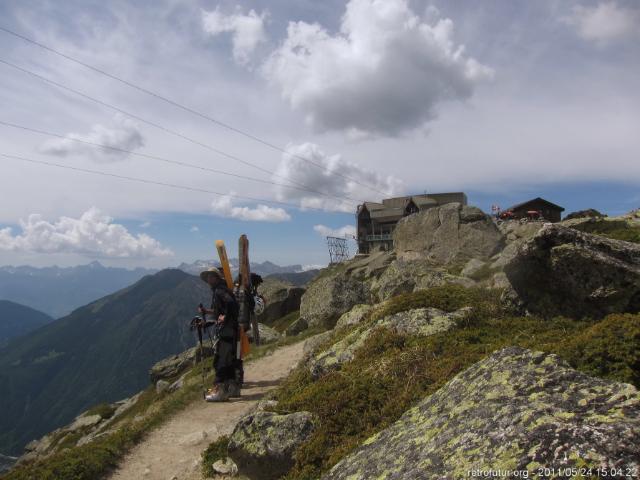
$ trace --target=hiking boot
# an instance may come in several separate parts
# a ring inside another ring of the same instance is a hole
[[[229,398],[229,394],[227,388],[225,384],[216,384],[214,388],[208,392],[204,399],[208,402],[218,402],[227,401]]]
[[[236,381],[229,381],[224,384],[227,388],[228,396],[231,397],[240,397],[241,395],[241,384]]]

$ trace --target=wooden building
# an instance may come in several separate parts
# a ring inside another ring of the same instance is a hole
[[[507,209],[506,212],[512,212],[514,220],[515,219],[530,217],[533,212],[540,212],[543,219],[549,222],[558,222],[561,220],[562,212],[566,209],[542,198],[538,197],[533,199],[513,206]]]
[[[382,203],[368,202],[358,206],[357,217],[357,238],[359,254],[367,254],[376,249],[389,250],[393,248],[393,232],[398,221],[408,215],[449,203],[455,202],[467,205],[467,196],[462,192],[449,193],[427,194],[392,198],[382,200]]]

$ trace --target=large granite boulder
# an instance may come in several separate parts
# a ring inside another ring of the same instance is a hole
[[[173,379],[184,372],[188,369],[194,366],[196,362],[200,361],[200,346],[195,346],[181,353],[166,358],[153,365],[149,372],[150,379],[151,383],[155,385],[160,380],[164,380]],[[205,337],[206,341],[203,344],[203,358],[213,357],[213,350],[206,336]]]
[[[258,321],[262,323],[269,324],[282,317],[292,312],[299,310],[302,296],[305,292],[305,288],[293,286],[292,284],[274,278],[266,278],[264,282],[259,288],[260,294],[264,296],[266,301],[266,305],[263,313],[258,316]]]
[[[338,463],[324,476],[323,480],[362,480],[374,478],[395,479],[428,479],[484,477],[496,476],[498,471],[518,472],[519,478],[572,476],[558,473],[559,469],[592,468],[591,476],[597,476],[596,468],[633,473],[640,469],[640,394],[633,386],[593,378],[572,369],[556,356],[510,347],[497,352],[458,375],[439,390],[408,411],[394,424],[365,441],[361,446]],[[539,468],[555,468],[555,473],[548,474]]]
[[[288,472],[294,464],[293,454],[298,446],[306,440],[315,429],[314,418],[310,412],[298,412],[286,415],[279,415],[272,412],[259,411],[242,418],[236,426],[229,440],[228,455],[238,467],[239,473],[248,477],[253,480],[276,480]]]
[[[409,260],[424,259],[433,265],[440,266],[456,264],[463,265],[471,258],[488,259],[499,251],[505,245],[503,236],[491,218],[475,206],[463,206],[458,203],[451,203],[407,216],[399,221],[393,235],[395,251],[399,259]]]
[[[263,345],[276,342],[282,338],[282,335],[276,330],[259,322],[258,326],[260,339],[260,344]],[[253,336],[249,334],[249,340],[253,342]]]
[[[576,318],[586,317],[599,318],[611,313],[640,311],[640,245],[606,238],[582,232],[556,224],[546,224],[531,240],[523,244],[516,254],[505,267],[505,272],[514,290],[528,311],[547,317],[561,315]]]
[[[342,315],[339,319],[336,324],[336,328],[346,327],[360,324],[367,316],[374,307],[371,305],[361,304],[356,305],[350,310]]]
[[[347,272],[344,266],[338,266],[328,269],[309,285],[302,299],[300,307],[300,317],[304,319],[310,327],[333,328],[341,315],[347,312],[356,305],[370,303],[371,295],[369,284],[363,281],[360,277]]]

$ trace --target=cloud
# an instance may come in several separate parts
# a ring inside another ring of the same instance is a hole
[[[241,65],[249,65],[252,54],[259,44],[267,40],[264,27],[265,20],[268,14],[265,10],[259,16],[252,8],[247,15],[243,14],[239,6],[234,14],[226,15],[219,11],[219,6],[213,11],[202,11],[202,23],[204,31],[211,36],[215,36],[225,33],[231,33],[232,37],[233,53],[234,60]]]
[[[151,222],[149,221],[145,221],[138,226],[141,228],[149,228],[151,226]]]
[[[200,231],[199,227],[197,226],[193,226],[190,228],[190,232],[195,233]]]
[[[340,32],[333,35],[318,23],[310,24],[302,21],[289,23],[286,39],[265,63],[263,70],[266,78],[280,89],[282,95],[294,109],[305,113],[308,122],[320,131],[341,130],[353,136],[374,135],[393,136],[422,126],[436,116],[436,107],[445,100],[462,100],[470,97],[477,83],[493,75],[493,70],[465,54],[464,46],[455,44],[453,38],[453,21],[444,17],[428,23],[411,11],[406,0],[350,0],[342,18]],[[433,17],[433,11],[429,11],[429,17]]]
[[[116,115],[112,126],[94,125],[88,134],[74,133],[69,133],[65,139],[53,139],[46,142],[39,148],[41,152],[63,157],[74,155],[81,155],[88,156],[98,162],[109,162],[122,160],[127,158],[129,154],[115,149],[133,151],[144,146],[144,139],[136,123],[120,115]],[[86,142],[103,145],[112,148],[102,148],[81,142]]]
[[[607,43],[629,37],[633,34],[640,34],[640,9],[633,9],[620,6],[615,2],[607,2],[589,7],[578,5],[573,7],[572,15],[563,21],[575,27],[576,31],[583,39],[600,43]]]
[[[212,202],[211,209],[212,213],[221,217],[232,218],[244,221],[279,222],[290,221],[291,217],[283,208],[275,208],[260,204],[254,208],[233,206],[232,200],[231,196],[224,196]]]
[[[402,187],[401,181],[392,176],[384,176],[372,170],[344,160],[340,155],[329,155],[322,151],[318,145],[311,143],[305,143],[298,145],[289,144],[286,149],[289,154],[284,154],[274,176],[278,183],[282,183],[283,178],[290,180],[293,184],[304,185],[314,191],[324,193],[333,197],[329,197],[301,190],[280,187],[276,187],[277,200],[297,202],[302,208],[318,208],[330,211],[340,211],[354,213],[356,208],[357,204],[373,197],[378,198],[384,195],[391,196],[401,191]],[[325,167],[321,169],[303,160],[305,158]],[[354,200],[343,200],[335,197],[347,197]],[[377,192],[361,184],[372,186]]]
[[[330,236],[343,238],[348,237],[354,237],[356,234],[356,229],[354,225],[346,225],[340,228],[335,229],[324,225],[319,224],[314,226],[313,229],[319,234],[324,237]]]
[[[33,253],[69,253],[86,255],[98,257],[123,258],[139,258],[162,257],[174,255],[170,250],[165,248],[156,240],[145,234],[133,235],[122,225],[113,223],[113,219],[101,213],[97,208],[93,207],[85,212],[77,219],[63,216],[56,222],[45,221],[40,214],[30,214],[26,221],[20,220],[22,233],[14,236],[11,228],[0,229],[0,250]]]

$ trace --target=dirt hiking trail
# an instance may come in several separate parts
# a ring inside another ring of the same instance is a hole
[[[170,418],[161,426],[149,433],[142,442],[132,449],[120,463],[118,467],[108,478],[112,480],[197,480],[202,478],[200,463],[202,453],[212,441],[223,435],[230,434],[238,420],[256,405],[259,400],[279,383],[302,358],[304,341],[296,344],[280,348],[269,355],[247,364],[245,368],[245,385],[241,398],[219,403],[208,403],[200,398]]]

